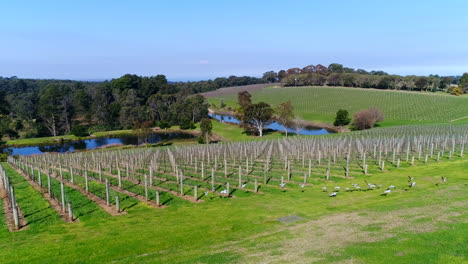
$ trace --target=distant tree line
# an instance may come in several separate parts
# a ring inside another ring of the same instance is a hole
[[[454,90],[459,89],[455,92],[468,93],[468,74],[466,73],[462,76],[440,76],[436,75],[422,76],[409,76],[391,75],[382,71],[368,71],[361,69],[355,69],[343,66],[342,64],[332,63],[328,67],[321,65],[311,65],[301,68],[293,68],[286,70],[281,70],[278,72],[271,71],[263,73],[263,79],[268,82],[281,82],[285,86],[337,86],[367,88],[386,89],[417,91],[445,91],[454,94]]]
[[[201,81],[187,82],[178,82],[172,83],[180,89],[187,89],[194,93],[201,93],[215,90],[220,88],[227,87],[242,86],[246,85],[259,84],[269,82],[262,78],[253,77],[245,76],[230,76],[226,78],[224,77],[215,78],[214,80]]]
[[[177,125],[184,129],[194,128],[194,124],[207,116],[208,106],[203,97],[196,94],[225,87],[264,83],[262,78],[243,76],[239,77],[235,76],[217,78],[213,80],[190,82],[168,82],[164,75],[143,77],[131,74],[127,74],[122,77],[102,82],[90,82],[82,81],[22,79],[15,77],[8,78],[0,77],[0,136],[8,136],[8,138],[50,136],[69,134],[84,136],[90,132],[117,129],[127,129],[157,126],[164,128]]]

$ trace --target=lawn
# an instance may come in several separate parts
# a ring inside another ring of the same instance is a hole
[[[254,102],[264,101],[275,106],[289,99],[295,107],[297,118],[310,121],[332,123],[338,109],[346,109],[351,113],[374,106],[379,108],[385,113],[385,121],[380,125],[387,126],[410,124],[447,123],[452,122],[468,122],[468,97],[464,96],[460,97],[449,95],[416,92],[394,91],[337,87],[291,87],[279,88],[271,87],[251,92]],[[208,98],[210,103],[219,107],[222,99],[227,106],[237,107],[237,94],[231,94]]]
[[[407,167],[368,176],[368,180],[386,186],[393,184],[398,188],[388,196],[381,196],[382,190],[340,193],[337,197],[331,198],[321,190],[322,184],[307,187],[303,193],[300,188],[288,188],[282,191],[274,188],[264,189],[264,194],[245,196],[229,199],[216,199],[197,204],[185,203],[162,209],[153,209],[135,200],[135,206],[126,209],[128,215],[112,216],[106,215],[98,208],[89,212],[89,218],[83,215],[78,223],[62,224],[54,211],[44,207],[45,201],[6,165],[7,172],[17,190],[18,202],[31,226],[25,231],[10,233],[0,224],[0,263],[219,263],[329,263],[333,262],[380,263],[464,263],[468,260],[468,187],[467,183],[468,157],[432,163],[424,166]],[[330,189],[337,185],[344,187],[356,181],[364,186],[363,179],[325,183]],[[304,219],[293,223],[280,223],[277,218],[296,215]],[[417,188],[406,191],[408,174],[414,177],[418,183]],[[448,183],[436,185],[442,175],[448,177]],[[81,195],[74,199],[83,200]]]

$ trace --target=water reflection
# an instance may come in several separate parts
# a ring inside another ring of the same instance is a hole
[[[104,137],[84,140],[52,145],[40,146],[19,147],[9,148],[7,149],[14,155],[24,155],[41,154],[49,152],[57,152],[61,153],[70,152],[77,150],[90,150],[114,144],[129,145],[139,145],[147,143],[152,144],[171,139],[183,139],[194,138],[193,135],[185,133],[152,133],[154,134],[125,137],[114,138]]]
[[[323,135],[330,134],[330,132],[325,129],[321,128],[312,128],[306,127],[308,128],[302,128],[298,131],[293,129],[288,128],[288,132],[293,133],[297,133],[301,135]],[[240,124],[239,120],[232,116],[226,115],[210,114],[209,116],[218,120],[222,122],[232,123],[236,124]],[[277,122],[274,122],[269,125],[265,128],[277,131],[284,131],[285,127]]]

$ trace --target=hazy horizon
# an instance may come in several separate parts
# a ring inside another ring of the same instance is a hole
[[[260,76],[264,71],[303,67],[310,64],[321,64],[340,63],[348,67],[370,70],[382,70],[391,74],[406,75],[461,75],[468,70],[468,37],[465,33],[468,28],[468,17],[463,13],[468,7],[468,1],[454,0],[441,2],[429,1],[345,1],[329,3],[321,1],[259,1],[247,1],[225,2],[208,1],[188,1],[168,2],[140,1],[133,3],[122,1],[84,1],[69,3],[58,1],[24,1],[3,3],[0,21],[0,51],[0,76],[42,79],[102,80],[116,78],[127,73],[148,76],[163,74],[171,81],[211,79],[224,76]]]

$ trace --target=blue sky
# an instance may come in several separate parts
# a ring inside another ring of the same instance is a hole
[[[404,1],[354,0],[317,1],[313,0],[227,1],[202,0],[194,1],[140,1],[86,1],[43,1],[0,0],[0,76],[12,76],[38,78],[97,79],[115,78],[127,73],[146,75],[164,74],[171,80],[194,80],[233,75],[244,75],[257,76],[268,70],[277,70],[320,63],[326,65],[336,62],[355,68],[383,70],[398,74],[423,74],[458,75],[468,71],[468,1],[460,0],[430,1]]]

